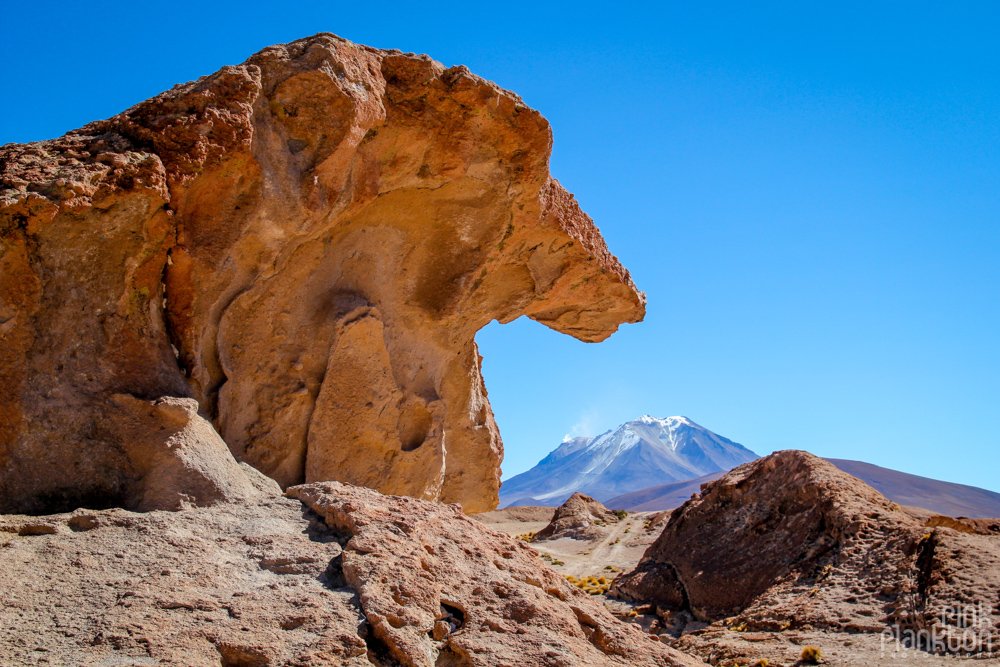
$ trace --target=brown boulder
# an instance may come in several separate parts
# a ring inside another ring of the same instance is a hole
[[[0,664],[151,664],[187,667],[310,665],[375,665],[431,666],[572,665],[660,667],[703,664],[616,620],[601,604],[572,587],[541,561],[530,547],[464,516],[458,507],[388,496],[366,489],[331,483],[296,487],[289,491],[307,502],[281,497],[174,512],[133,513],[117,509],[40,517],[0,516],[0,576],[18,585],[0,587]]]
[[[663,533],[647,551],[635,570],[616,579],[611,595],[656,604],[664,612],[687,611],[703,623],[726,619],[727,625],[745,630],[782,630],[790,628],[816,628],[843,631],[880,632],[893,624],[912,629],[928,628],[950,611],[983,604],[987,612],[983,627],[994,632],[1000,621],[994,598],[1000,579],[998,538],[960,532],[947,527],[928,527],[867,485],[816,456],[800,451],[782,451],[736,468],[717,481],[704,484],[701,494],[674,511]],[[942,622],[941,633],[961,633],[965,630]]]
[[[604,536],[607,532],[606,524],[618,523],[619,516],[594,499],[576,491],[564,504],[556,509],[549,524],[534,536],[533,541],[543,541],[566,537],[581,540],[591,540]]]
[[[120,430],[115,434],[118,441],[129,443],[126,453],[135,482],[128,487],[133,494],[124,498],[123,506],[137,511],[164,510],[178,510],[190,505],[201,506],[224,502],[236,502],[255,499],[262,495],[278,496],[282,492],[276,482],[244,463],[238,463],[211,424],[199,415],[197,402],[192,399],[162,398],[152,402],[142,401],[131,396],[118,394],[110,398],[121,409],[118,418],[113,422]]]
[[[335,479],[484,511],[496,507],[502,446],[486,395],[474,333],[494,319],[507,322],[524,315],[585,341],[599,341],[644,314],[644,300],[587,215],[547,171],[552,138],[548,123],[516,96],[460,67],[445,68],[428,57],[374,49],[323,34],[263,50],[242,64],[175,88],[113,117],[50,141],[0,147],[0,511],[43,512],[111,502],[135,494],[133,478],[119,473],[129,456],[111,395],[126,394],[149,402],[164,397],[194,397],[235,455],[285,485]]]

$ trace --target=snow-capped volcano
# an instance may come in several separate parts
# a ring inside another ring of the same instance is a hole
[[[521,505],[559,505],[573,493],[578,491],[602,501],[646,487],[691,479],[731,468],[758,458],[756,454],[737,443],[720,436],[682,416],[660,418],[645,415],[593,438],[568,438],[532,469],[503,483],[500,492],[500,506]]]

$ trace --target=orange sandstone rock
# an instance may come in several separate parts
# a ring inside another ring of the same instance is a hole
[[[0,511],[44,512],[91,506],[128,505],[148,472],[132,465],[116,394],[152,402],[163,397],[193,397],[235,455],[286,486],[307,481],[338,480],[484,511],[496,506],[502,445],[486,395],[474,334],[494,318],[504,323],[523,315],[585,341],[599,341],[644,315],[644,300],[593,224],[547,170],[552,136],[547,122],[515,95],[458,67],[446,68],[428,57],[374,49],[323,34],[263,50],[242,64],[175,88],[113,117],[50,141],[0,147]]]

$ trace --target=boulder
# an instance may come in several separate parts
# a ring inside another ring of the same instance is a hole
[[[189,398],[162,398],[152,402],[144,401],[128,395],[117,394],[110,397],[121,411],[111,423],[118,429],[116,440],[130,444],[126,452],[129,465],[124,469],[130,471],[135,481],[122,485],[129,490],[121,505],[137,511],[178,510],[190,505],[202,506],[225,502],[237,502],[255,499],[262,495],[279,496],[282,492],[277,483],[245,463],[237,463],[226,445],[210,423],[199,415],[197,401]]]
[[[610,594],[626,599],[655,604],[664,616],[685,610],[704,623],[725,621],[726,626],[746,630],[819,629],[848,632],[881,632],[893,625],[916,632],[936,625],[939,639],[946,641],[950,632],[960,640],[967,627],[954,622],[958,610],[978,610],[974,644],[1000,628],[1000,612],[994,603],[1000,576],[1000,538],[976,533],[970,526],[957,531],[939,519],[924,521],[902,510],[868,485],[805,451],[782,451],[734,469],[720,479],[703,485],[701,494],[674,511],[660,537],[649,548],[635,570],[616,579]]]
[[[122,471],[130,459],[130,441],[121,439],[111,396],[128,395],[150,403],[165,397],[194,398],[235,456],[286,486],[310,481],[338,480],[486,512],[497,505],[502,445],[484,387],[474,334],[490,321],[508,322],[523,315],[584,341],[599,341],[644,315],[644,300],[589,218],[547,170],[552,138],[548,122],[514,95],[458,66],[447,68],[428,57],[360,46],[327,33],[262,50],[244,63],[175,87],[124,112],[49,141],[0,147],[0,512],[51,512],[112,503],[134,491]]]
[[[606,526],[610,524],[618,523],[620,517],[598,501],[577,491],[564,504],[557,508],[549,524],[534,536],[533,541],[543,541],[566,537],[581,540],[592,540],[603,536],[608,532]]]

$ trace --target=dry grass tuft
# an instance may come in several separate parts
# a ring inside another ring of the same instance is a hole
[[[800,661],[806,664],[819,664],[823,658],[821,650],[814,646],[805,646],[801,652]]]
[[[568,583],[589,594],[596,595],[606,593],[609,589],[612,582],[605,577],[597,577],[593,575],[580,579],[572,575],[563,575]]]

